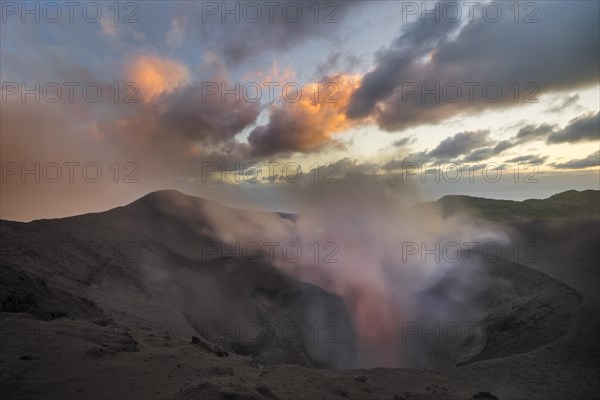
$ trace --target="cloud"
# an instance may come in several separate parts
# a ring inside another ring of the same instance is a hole
[[[119,118],[105,119],[99,125],[100,131],[121,147],[129,148],[137,153],[158,154],[165,159],[179,157],[179,171],[192,170],[203,160],[216,161],[245,161],[266,157],[290,154],[295,152],[309,153],[343,145],[334,137],[358,123],[347,118],[344,112],[352,92],[358,83],[358,76],[338,75],[326,78],[319,82],[319,92],[314,92],[315,83],[306,84],[297,94],[292,87],[268,108],[269,118],[266,124],[254,127],[248,135],[246,144],[235,137],[246,129],[251,129],[263,109],[261,103],[242,96],[236,101],[231,97],[223,99],[220,94],[207,95],[205,84],[210,83],[219,88],[233,86],[219,66],[218,71],[221,77],[199,80],[187,84],[175,86],[170,90],[161,88],[168,87],[160,78],[155,80],[159,89],[147,91],[153,93],[137,110]]]
[[[162,125],[180,134],[179,138],[211,144],[221,143],[231,139],[245,128],[254,123],[260,112],[259,104],[255,102],[249,102],[242,98],[238,101],[222,101],[221,95],[205,95],[207,90],[204,86],[205,82],[196,81],[192,84],[164,96],[159,101],[159,107],[166,110],[159,115],[159,120]],[[219,87],[223,84],[230,86],[229,82],[225,82],[215,79],[213,83]]]
[[[166,41],[167,45],[173,48],[180,47],[183,43],[185,39],[185,30],[186,24],[184,18],[173,18],[171,21],[171,28],[167,34]]]
[[[600,140],[600,111],[595,114],[587,114],[571,120],[563,130],[550,134],[547,139],[547,144],[562,143],[574,143],[578,142]]]
[[[547,156],[531,155],[525,155],[516,157],[505,161],[507,163],[518,163],[539,164],[543,164],[548,157]]]
[[[474,150],[468,154],[464,157],[464,161],[470,161],[468,162],[477,161],[482,161],[492,157],[496,155],[493,148],[487,147],[488,148],[483,148]]]
[[[490,143],[488,130],[479,130],[475,131],[458,133],[452,137],[449,137],[445,139],[434,149],[428,153],[428,156],[438,158],[453,158],[466,153],[472,150],[489,144]]]
[[[504,140],[497,142],[497,143],[494,147],[494,153],[497,155],[512,147],[514,145],[508,140]]]
[[[441,141],[436,148],[428,152],[423,151],[412,153],[400,159],[394,159],[384,164],[382,168],[388,171],[402,169],[406,163],[417,164],[421,164],[443,160],[445,161],[454,160],[463,155],[462,162],[481,161],[497,155],[514,145],[508,141],[503,141],[495,142],[490,139],[490,130],[478,130],[458,133]],[[411,138],[406,138],[401,140],[403,141]]]
[[[551,164],[554,168],[559,169],[581,169],[591,167],[595,167],[600,165],[600,150],[593,153],[582,159],[574,159],[564,163],[555,163]]]
[[[546,112],[551,113],[556,113],[564,110],[576,104],[580,99],[580,98],[579,94],[575,94],[571,96],[566,96],[562,98],[562,102],[560,104],[550,107],[546,110]]]
[[[394,39],[389,48],[376,52],[376,65],[374,69],[363,77],[360,87],[353,95],[347,111],[349,118],[365,118],[374,112],[377,102],[388,99],[402,83],[404,77],[416,77],[415,70],[417,66],[415,60],[431,51],[437,43],[443,41],[444,37],[456,29],[456,25],[442,21],[441,23],[420,25],[419,23],[413,23],[406,26],[405,30],[398,38]],[[422,29],[425,25],[427,29]]]
[[[536,126],[535,124],[526,125],[520,129],[515,138],[516,143],[524,143],[544,138],[554,131],[556,127],[555,125],[550,125],[546,123],[541,124]]]
[[[192,21],[202,21],[202,23],[194,24],[196,37],[203,47],[207,47],[218,53],[228,65],[235,66],[261,59],[267,53],[281,54],[316,39],[333,43],[339,42],[339,22],[348,17],[349,11],[369,2],[359,1],[339,1],[335,2],[325,1],[311,2],[285,0],[271,3],[272,8],[271,12],[267,3],[257,2],[260,15],[255,11],[257,7],[244,5],[245,1],[228,4],[220,2],[215,15],[199,7],[184,8],[183,12],[191,14]],[[235,8],[239,11],[226,14],[221,11]],[[235,22],[236,14],[239,20]],[[256,18],[256,23],[251,21]]]
[[[538,125],[534,124],[529,124],[519,129],[518,133],[512,139],[495,142],[494,147],[478,148],[472,151],[464,157],[464,161],[482,161],[500,155],[505,151],[515,146],[539,140],[547,139],[547,143],[564,142],[570,141],[571,142],[587,140],[594,140],[599,138],[598,129],[598,114],[594,115],[584,115],[573,120],[562,130],[557,130],[557,126],[544,123]],[[506,162],[515,162],[526,161],[541,164],[545,161],[547,157],[524,155],[509,160]]]
[[[170,92],[190,81],[190,74],[186,66],[178,61],[165,58],[152,54],[144,54],[134,58],[126,68],[128,77],[138,85],[142,98],[146,101],[150,101],[165,92]]]
[[[419,158],[418,155],[424,156],[425,153],[421,152],[419,153],[415,153],[411,154],[404,158],[398,158],[391,160],[384,164],[382,168],[386,171],[401,170],[405,168],[408,163],[417,163],[417,164],[428,161],[430,160],[426,158]]]
[[[119,33],[117,29],[117,24],[112,21],[114,20],[107,18],[103,18],[105,19],[101,19],[99,24],[100,26],[101,33],[113,39],[116,39],[119,34]]]
[[[539,9],[539,24],[514,23],[511,18],[502,18],[498,23],[490,23],[481,18],[463,26],[444,22],[436,23],[432,17],[425,22],[419,20],[405,25],[400,35],[386,48],[377,53],[374,68],[364,76],[348,107],[347,113],[350,118],[359,119],[372,115],[383,130],[398,131],[420,125],[432,125],[457,115],[472,114],[487,109],[515,106],[513,85],[519,84],[519,103],[526,101],[525,96],[537,88],[536,98],[545,93],[568,90],[597,84],[599,64],[597,48],[600,47],[599,30],[596,18],[600,10],[597,2],[580,2],[576,8],[571,3],[549,2]],[[496,84],[503,92],[498,98],[494,90],[484,91],[485,84]],[[453,85],[445,95],[443,88],[454,82],[462,89],[460,97]],[[471,95],[467,82],[476,84]],[[435,94],[426,94],[425,90],[434,90]],[[529,82],[534,84],[529,87],[524,86]],[[506,16],[511,11],[505,8]],[[508,2],[501,6],[508,7]]]
[[[405,147],[415,142],[416,142],[416,138],[409,137],[405,137],[405,138],[400,139],[392,143],[392,146],[397,147]]]
[[[461,162],[480,162],[498,156],[517,145],[538,139],[543,138],[553,131],[554,127],[547,124],[542,124],[538,126],[531,124],[520,129],[518,133],[514,137],[507,140],[493,141],[489,130],[484,130],[470,131],[458,133],[441,141],[436,148],[428,152],[424,151],[410,154],[402,160],[393,160],[382,166],[386,170],[393,170],[401,167],[403,163],[409,162],[414,163],[425,163],[440,160],[447,160],[456,159],[462,156]],[[521,157],[521,161],[528,161],[542,164],[547,157],[536,157],[528,155]],[[399,141],[402,142],[409,138],[406,138]]]
[[[481,147],[479,142],[476,140],[469,141],[467,137],[459,137],[458,134],[441,142],[436,149],[431,152],[425,154],[425,156],[438,158],[443,157],[456,157],[462,154],[466,154],[462,160],[468,162],[483,161],[501,154],[512,147],[538,140],[542,140],[546,138],[548,143],[557,140],[565,142],[568,137],[570,141],[585,140],[591,140],[598,139],[598,114],[592,116],[588,115],[579,117],[573,120],[562,130],[557,130],[557,126],[544,123],[538,125],[534,124],[529,124],[520,128],[517,134],[510,139],[498,141],[487,147]],[[528,162],[541,164],[548,158],[539,156],[525,155],[508,160],[507,162]],[[469,152],[461,151],[461,144],[465,146],[470,145],[473,149]],[[595,136],[592,135],[594,123],[596,126],[596,132]],[[480,133],[479,140],[484,140]],[[442,152],[442,156],[439,155],[438,152]],[[476,131],[479,132],[486,132],[488,131]]]
[[[331,84],[330,88],[325,88],[318,96],[314,96],[315,91],[310,89],[314,84],[307,85],[302,89],[300,98],[294,102],[283,100],[281,104],[272,106],[267,124],[256,127],[250,134],[248,138],[253,156],[269,156],[284,153],[302,152],[306,153],[321,150],[326,146],[331,144],[334,135],[344,131],[357,123],[349,120],[344,113],[352,92],[359,82],[357,76],[338,75],[321,81],[320,88],[325,84]],[[293,93],[287,96],[293,98]]]
[[[463,161],[482,161],[499,155],[514,145],[511,141],[507,140],[497,142],[493,147],[488,147],[476,149],[472,151],[464,157]]]
[[[350,52],[337,50],[332,52],[331,52],[325,61],[317,65],[316,70],[317,76],[324,76],[333,75],[343,70],[346,74],[353,73],[357,68],[363,62],[362,58],[358,57]]]
[[[213,54],[205,53],[203,67],[196,70],[196,79],[192,81],[190,73],[186,66],[176,60],[152,54],[143,54],[130,58],[124,69],[128,77],[139,86],[139,95],[144,101],[119,108],[117,115],[105,115],[97,121],[98,131],[121,152],[132,154],[154,166],[169,165],[160,172],[161,176],[167,170],[173,173],[197,173],[202,159],[206,157],[218,158],[221,162],[227,153],[232,157],[245,158],[249,147],[238,142],[235,136],[254,124],[261,110],[259,103],[249,101],[241,95],[239,101],[224,101],[221,96],[220,88],[234,88],[220,59]],[[212,89],[217,88],[217,93],[209,92],[208,83]],[[168,160],[178,159],[177,163]]]

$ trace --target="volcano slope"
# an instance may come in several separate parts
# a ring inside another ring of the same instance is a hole
[[[150,194],[133,203],[102,213],[26,223],[2,221],[0,229],[2,248],[0,275],[0,397],[8,399],[222,399],[321,399],[344,398],[367,399],[559,399],[592,398],[599,392],[598,302],[598,220],[593,218],[543,221],[496,222],[498,229],[508,230],[514,240],[540,244],[535,260],[502,260],[473,271],[468,266],[454,269],[436,284],[416,296],[422,304],[442,300],[451,303],[455,289],[469,293],[451,309],[464,309],[466,303],[476,304],[483,328],[476,340],[458,343],[413,343],[406,354],[421,357],[425,351],[429,358],[410,365],[419,369],[395,368],[356,369],[357,339],[343,301],[336,295],[296,280],[265,262],[247,262],[228,257],[206,258],[199,243],[220,241],[205,214],[208,201],[168,190]],[[456,286],[462,275],[481,273],[494,279],[483,287]],[[314,333],[330,322],[336,329],[334,341],[324,332]],[[431,315],[415,316],[426,321]]]

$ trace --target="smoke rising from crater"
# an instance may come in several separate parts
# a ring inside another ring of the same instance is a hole
[[[336,184],[323,184],[289,188],[303,199],[304,210],[292,218],[258,212],[232,211],[209,205],[204,210],[218,237],[226,243],[279,243],[270,254],[274,265],[301,280],[317,285],[342,297],[351,316],[359,339],[359,366],[364,367],[383,367],[402,366],[404,353],[401,340],[402,324],[419,316],[446,321],[465,316],[465,306],[460,312],[439,301],[417,302],[413,296],[430,287],[458,263],[448,262],[456,256],[440,257],[441,247],[450,242],[458,244],[486,240],[503,241],[503,235],[483,229],[467,217],[445,217],[437,206],[416,206],[420,200],[418,192],[410,184],[397,181],[381,181],[371,176],[353,172]],[[468,281],[456,283],[455,296],[461,296],[461,289],[476,286],[480,275],[474,274]],[[414,255],[414,245],[424,248]],[[285,246],[291,243],[295,244],[284,251]]]

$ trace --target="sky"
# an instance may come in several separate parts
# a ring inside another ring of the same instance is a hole
[[[336,184],[350,174],[368,175],[384,183],[417,186],[422,200],[434,200],[448,193],[518,200],[546,197],[565,190],[599,189],[600,109],[600,3],[596,1],[417,2],[393,1],[341,1],[211,2],[189,1],[103,2],[2,2],[0,33],[0,151],[1,163],[0,218],[25,221],[100,211],[126,204],[154,190],[173,189],[235,205],[282,211],[300,211],[298,191],[307,186]]]

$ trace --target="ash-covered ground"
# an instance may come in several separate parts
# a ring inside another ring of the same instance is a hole
[[[323,262],[307,267],[274,257],[238,250],[225,238],[215,215],[235,215],[241,226],[231,231],[264,239],[258,232],[261,228],[292,227],[303,222],[301,217],[230,209],[214,203],[168,190],[151,194],[129,205],[100,213],[26,223],[1,221],[2,261],[0,272],[0,396],[5,399],[383,399],[592,399],[599,393],[599,257],[598,240],[600,233],[598,218],[557,218],[486,222],[479,232],[503,232],[500,255],[475,248],[452,255],[462,260],[449,264],[448,258],[436,261],[445,266],[427,278],[414,278],[412,292],[401,289],[378,299],[392,300],[393,323],[374,319],[384,317],[380,303],[372,304],[363,291],[336,284],[340,270],[314,279],[315,268],[327,268]],[[390,260],[383,265],[390,282],[412,276],[408,272],[390,267]],[[419,263],[420,255],[405,246],[406,265]],[[370,275],[360,276],[368,287]],[[271,221],[256,228],[256,221]]]

